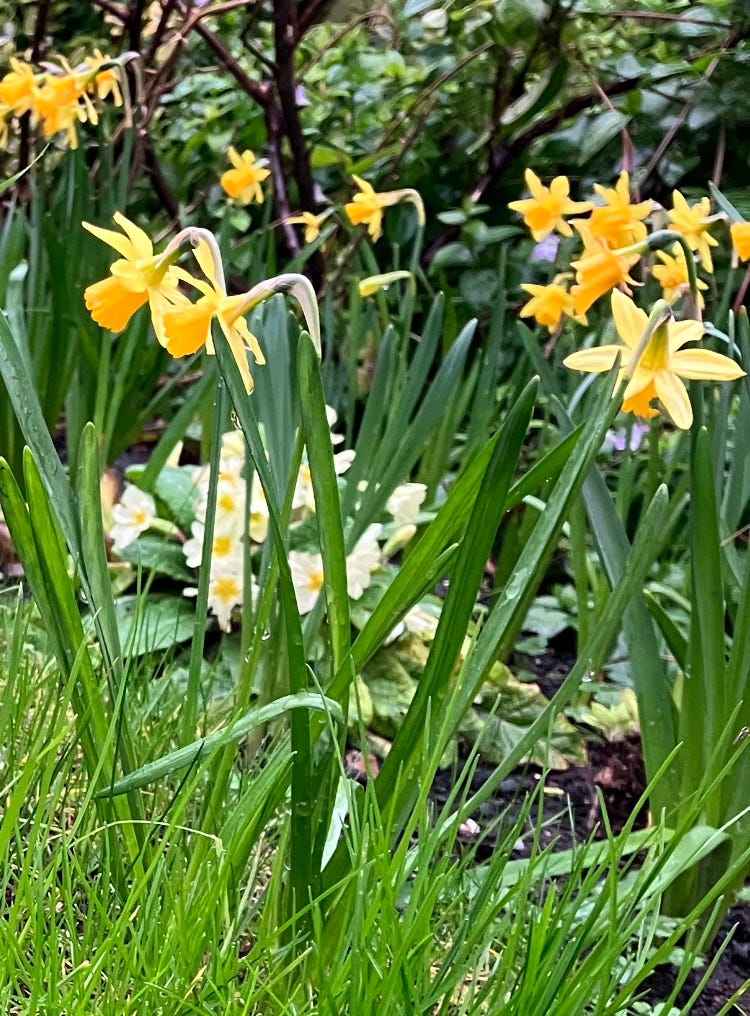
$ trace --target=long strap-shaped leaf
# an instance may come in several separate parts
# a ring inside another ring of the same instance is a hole
[[[308,680],[301,623],[286,552],[286,547],[276,489],[252,403],[252,396],[248,396],[237,365],[223,333],[217,328],[214,341],[218,367],[225,383],[257,474],[265,495],[269,513],[269,529],[279,568],[279,588],[284,617],[290,688],[293,693],[306,692]],[[294,709],[290,721],[292,754],[291,803],[295,818],[291,828],[290,859],[292,891],[290,901],[291,912],[307,903],[312,888],[312,854],[313,850],[311,785],[312,753],[309,709]]]
[[[250,711],[232,724],[171,752],[141,767],[100,791],[98,797],[113,797],[134,791],[175,772],[193,765],[200,760],[207,760],[213,753],[283,715],[299,710],[323,710],[340,725],[344,725],[344,715],[339,704],[314,692],[303,692],[282,697],[260,708]]]
[[[402,786],[399,802],[392,802],[396,833],[410,809],[416,789],[411,794],[404,789],[410,785],[409,778],[416,764],[428,720],[438,725],[442,722],[441,707],[448,695],[450,677],[457,662],[476,600],[476,596],[502,515],[512,478],[534,407],[537,385],[533,381],[522,393],[504,423],[501,439],[496,445],[474,505],[468,525],[460,546],[447,595],[428,661],[404,721],[396,736],[376,782],[376,792],[383,814],[387,813],[397,786]]]

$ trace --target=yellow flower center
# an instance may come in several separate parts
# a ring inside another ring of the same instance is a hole
[[[212,590],[213,598],[225,604],[231,604],[239,600],[239,586],[237,580],[231,577],[219,577],[214,581]]]
[[[221,557],[227,556],[231,553],[232,545],[232,541],[230,537],[226,536],[218,536],[214,538],[213,551],[214,556]]]
[[[324,583],[324,573],[321,571],[310,572],[307,579],[307,587],[310,592],[317,594],[321,589]]]
[[[651,371],[656,371],[668,368],[669,362],[668,326],[664,324],[657,328],[649,340],[641,357],[639,365]]]

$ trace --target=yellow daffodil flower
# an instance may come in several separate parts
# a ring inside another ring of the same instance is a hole
[[[21,116],[32,108],[37,82],[37,77],[32,67],[26,62],[11,57],[10,64],[12,69],[0,81],[0,104],[7,107],[17,116]]]
[[[60,132],[65,132],[71,149],[77,149],[76,123],[88,121],[95,125],[98,121],[97,111],[86,92],[85,77],[70,71],[66,64],[66,73],[59,75],[47,75],[43,86],[35,90],[32,108],[32,117],[35,122],[40,122],[45,137],[50,138]]]
[[[304,240],[306,244],[312,243],[319,237],[325,216],[325,214],[315,215],[314,213],[303,211],[298,215],[294,215],[289,217],[284,220],[285,224],[304,226]]]
[[[94,91],[100,100],[104,100],[111,95],[115,106],[119,107],[123,106],[123,101],[117,69],[113,67],[109,67],[103,70],[99,70],[104,64],[112,62],[111,58],[102,54],[98,48],[94,50],[93,55],[85,58],[84,63],[93,76],[93,80],[89,85],[89,89]]]
[[[167,351],[176,358],[194,353],[204,345],[211,356],[214,352],[211,330],[212,319],[216,317],[239,368],[247,391],[252,391],[253,381],[248,367],[247,350],[251,350],[256,364],[265,365],[265,358],[256,338],[249,330],[244,316],[254,305],[247,292],[232,296],[227,295],[213,255],[206,241],[201,239],[194,250],[195,257],[208,282],[193,279],[191,284],[203,294],[196,303],[166,310],[164,314],[164,325]]]
[[[591,234],[612,249],[622,248],[644,240],[648,233],[643,221],[652,211],[653,203],[647,200],[634,205],[630,203],[629,176],[627,172],[622,172],[614,188],[606,188],[598,184],[594,184],[594,191],[605,201],[604,205],[593,207],[586,224]]]
[[[531,194],[530,198],[510,202],[508,208],[521,214],[535,241],[539,242],[555,230],[564,236],[569,237],[573,235],[571,228],[563,217],[590,211],[591,206],[590,202],[574,202],[569,197],[569,182],[566,176],[559,176],[553,179],[549,187],[544,186],[541,181],[531,169],[526,169],[525,180],[527,188]]]
[[[688,268],[683,247],[678,243],[674,243],[671,254],[661,250],[656,250],[656,256],[663,263],[653,266],[652,273],[659,283],[662,289],[663,298],[670,304],[674,303],[684,295],[690,292]],[[708,289],[707,284],[701,280],[697,280],[697,288],[704,291]],[[699,291],[698,296],[698,304],[699,308],[704,308],[704,300]]]
[[[385,192],[376,192],[370,183],[355,174],[353,178],[360,192],[355,194],[352,201],[345,204],[344,210],[352,225],[366,224],[371,238],[375,243],[382,235],[382,226],[383,210],[404,201],[410,201],[416,208],[419,225],[423,226],[425,222],[424,206],[418,192],[409,188]]]
[[[113,219],[125,235],[83,222],[84,228],[117,251],[122,257],[111,266],[111,276],[87,287],[84,293],[85,304],[95,322],[102,327],[114,332],[123,330],[135,312],[148,302],[157,337],[162,345],[166,345],[163,323],[163,313],[170,305],[187,300],[178,293],[178,283],[183,276],[172,264],[169,254],[155,255],[151,241],[144,231],[118,212]]]
[[[256,160],[254,153],[250,150],[246,150],[241,155],[231,146],[228,151],[228,156],[233,168],[224,172],[220,179],[220,185],[229,196],[241,204],[248,204],[254,201],[262,205],[264,197],[261,185],[270,175],[270,171],[266,167],[266,160]]]
[[[556,280],[548,285],[523,284],[521,288],[533,297],[524,306],[518,314],[522,317],[528,317],[533,316],[539,325],[547,328],[551,335],[556,331],[564,315],[572,317],[582,324],[586,324],[586,318],[575,310],[574,299],[565,287]]]
[[[582,257],[570,265],[576,270],[576,284],[571,287],[570,292],[576,314],[584,314],[601,297],[617,286],[635,282],[629,275],[629,271],[639,260],[638,253],[622,254],[610,249],[591,235],[583,223],[578,223],[577,228],[584,242],[584,249]]]
[[[711,223],[709,219],[710,209],[710,198],[704,197],[691,206],[679,191],[675,190],[673,194],[673,207],[668,213],[672,229],[684,235],[691,249],[697,252],[706,271],[713,273],[712,258],[710,248],[718,245],[718,241],[708,232]]]
[[[624,392],[622,410],[648,418],[659,412],[650,405],[657,398],[676,426],[681,429],[689,429],[694,419],[686,388],[681,379],[728,381],[737,379],[745,373],[732,359],[712,351],[703,349],[682,349],[687,343],[699,341],[704,331],[701,322],[690,320],[676,322],[672,320],[654,330],[639,358],[634,362],[648,323],[648,316],[622,293],[614,290],[610,299],[615,327],[623,345],[606,345],[573,353],[563,361],[568,368],[594,373],[608,371],[621,357],[620,378],[630,377]]]
[[[206,230],[188,229],[177,235],[166,250],[174,249],[186,238],[195,244],[194,254],[208,282],[195,279],[185,273],[181,276],[203,294],[195,303],[167,309],[164,313],[165,346],[172,356],[178,357],[195,352],[204,344],[209,355],[215,354],[211,331],[212,319],[216,318],[226,338],[248,393],[253,390],[253,381],[248,367],[247,350],[251,352],[256,363],[264,365],[265,359],[257,340],[249,330],[244,315],[277,292],[292,292],[302,308],[313,345],[320,356],[321,340],[317,302],[310,281],[301,275],[285,274],[261,282],[247,292],[231,296],[227,295],[219,250],[213,235]]]
[[[733,247],[739,259],[743,261],[750,259],[750,222],[736,222],[731,224],[730,229],[730,233]]]

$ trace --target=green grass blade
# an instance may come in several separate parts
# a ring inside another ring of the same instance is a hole
[[[213,753],[240,739],[252,731],[282,716],[297,710],[310,710],[323,711],[340,725],[345,726],[344,715],[339,704],[314,692],[303,692],[282,697],[256,710],[252,710],[230,725],[201,738],[141,767],[98,792],[97,797],[114,797],[139,789],[167,775],[195,764],[200,760],[208,760]]]
[[[337,672],[349,654],[351,639],[344,534],[336,473],[334,469],[333,451],[318,358],[310,339],[304,332],[300,338],[298,348],[298,374],[302,423],[315,501],[315,508],[323,563],[328,622],[331,641],[333,673]]]
[[[402,725],[384,762],[376,782],[377,799],[384,812],[390,804],[397,785],[404,779],[408,785],[425,732],[425,725],[431,713],[437,724],[442,722],[441,710],[448,693],[448,682],[460,652],[471,615],[475,607],[476,597],[502,514],[513,474],[533,411],[537,389],[536,382],[527,386],[509,413],[502,430],[503,441],[497,443],[477,496],[466,531],[459,549],[449,588],[426,667]],[[396,833],[400,830],[413,804],[412,796],[402,790],[398,800],[393,802],[392,819]]]

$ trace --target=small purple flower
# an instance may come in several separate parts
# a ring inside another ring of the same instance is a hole
[[[532,251],[531,261],[546,261],[551,263],[556,260],[560,239],[556,234],[551,233],[537,244]]]
[[[614,430],[608,430],[605,436],[603,444],[603,450],[610,453],[615,452],[622,453],[626,448],[632,452],[637,451],[641,444],[644,436],[649,430],[648,425],[634,422],[630,428],[624,427]]]

